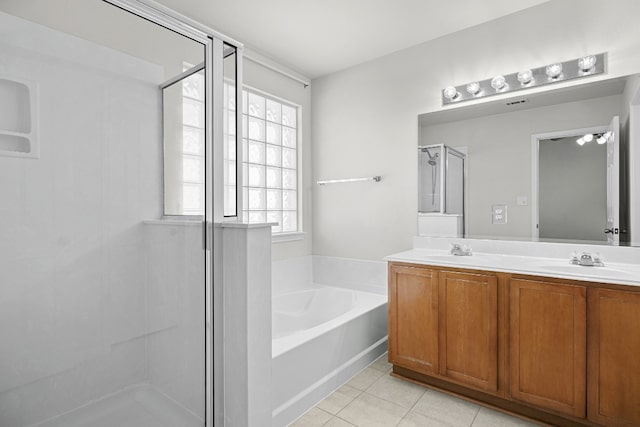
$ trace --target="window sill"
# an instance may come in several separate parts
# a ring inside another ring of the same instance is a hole
[[[192,219],[165,219],[145,220],[142,222],[146,225],[150,225],[173,226],[203,226],[203,220],[194,218]]]
[[[306,232],[292,232],[290,233],[278,233],[272,235],[272,243],[278,243],[296,241],[304,240],[306,236]]]

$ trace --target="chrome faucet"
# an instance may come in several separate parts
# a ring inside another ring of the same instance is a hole
[[[464,249],[460,244],[452,243],[451,246],[450,250],[450,254],[456,256],[470,256],[472,255],[472,251],[470,247],[464,245]]]
[[[598,254],[593,255],[587,252],[582,252],[579,257],[578,254],[574,252],[570,261],[570,263],[574,265],[587,266],[604,267],[604,263]]]

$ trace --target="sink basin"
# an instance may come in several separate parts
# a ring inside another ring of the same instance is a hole
[[[550,263],[548,264],[533,264],[536,270],[543,272],[564,274],[583,277],[593,277],[612,278],[623,279],[638,280],[640,276],[637,272],[633,272],[609,267],[594,267],[566,264],[560,264]]]
[[[493,260],[494,262],[498,260],[494,257],[481,254],[475,254],[468,256],[460,256],[449,254],[444,254],[440,255],[438,254],[436,255],[425,255],[424,259],[427,261],[445,262],[460,263],[468,263],[472,264],[477,263],[486,263]]]
[[[448,254],[444,255],[427,255],[425,258],[432,260],[451,261],[456,261],[460,260],[471,259],[475,257],[473,255],[469,256],[459,256]]]

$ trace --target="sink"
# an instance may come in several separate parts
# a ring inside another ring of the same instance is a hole
[[[597,277],[617,279],[623,279],[638,280],[640,276],[637,272],[628,271],[609,267],[592,267],[568,264],[552,263],[547,264],[543,263],[537,263],[535,264],[531,264],[532,267],[543,272],[564,274],[583,277]]]
[[[461,256],[449,254],[443,254],[441,255],[425,255],[424,258],[427,261],[445,262],[458,263],[486,263],[490,261],[490,260],[497,261],[495,257],[493,257],[481,254],[475,254],[468,256]]]

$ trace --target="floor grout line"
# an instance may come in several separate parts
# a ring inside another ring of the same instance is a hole
[[[472,427],[479,413],[482,408],[480,407],[479,407],[476,412],[476,414],[475,414],[473,419],[470,424],[469,427]]]

